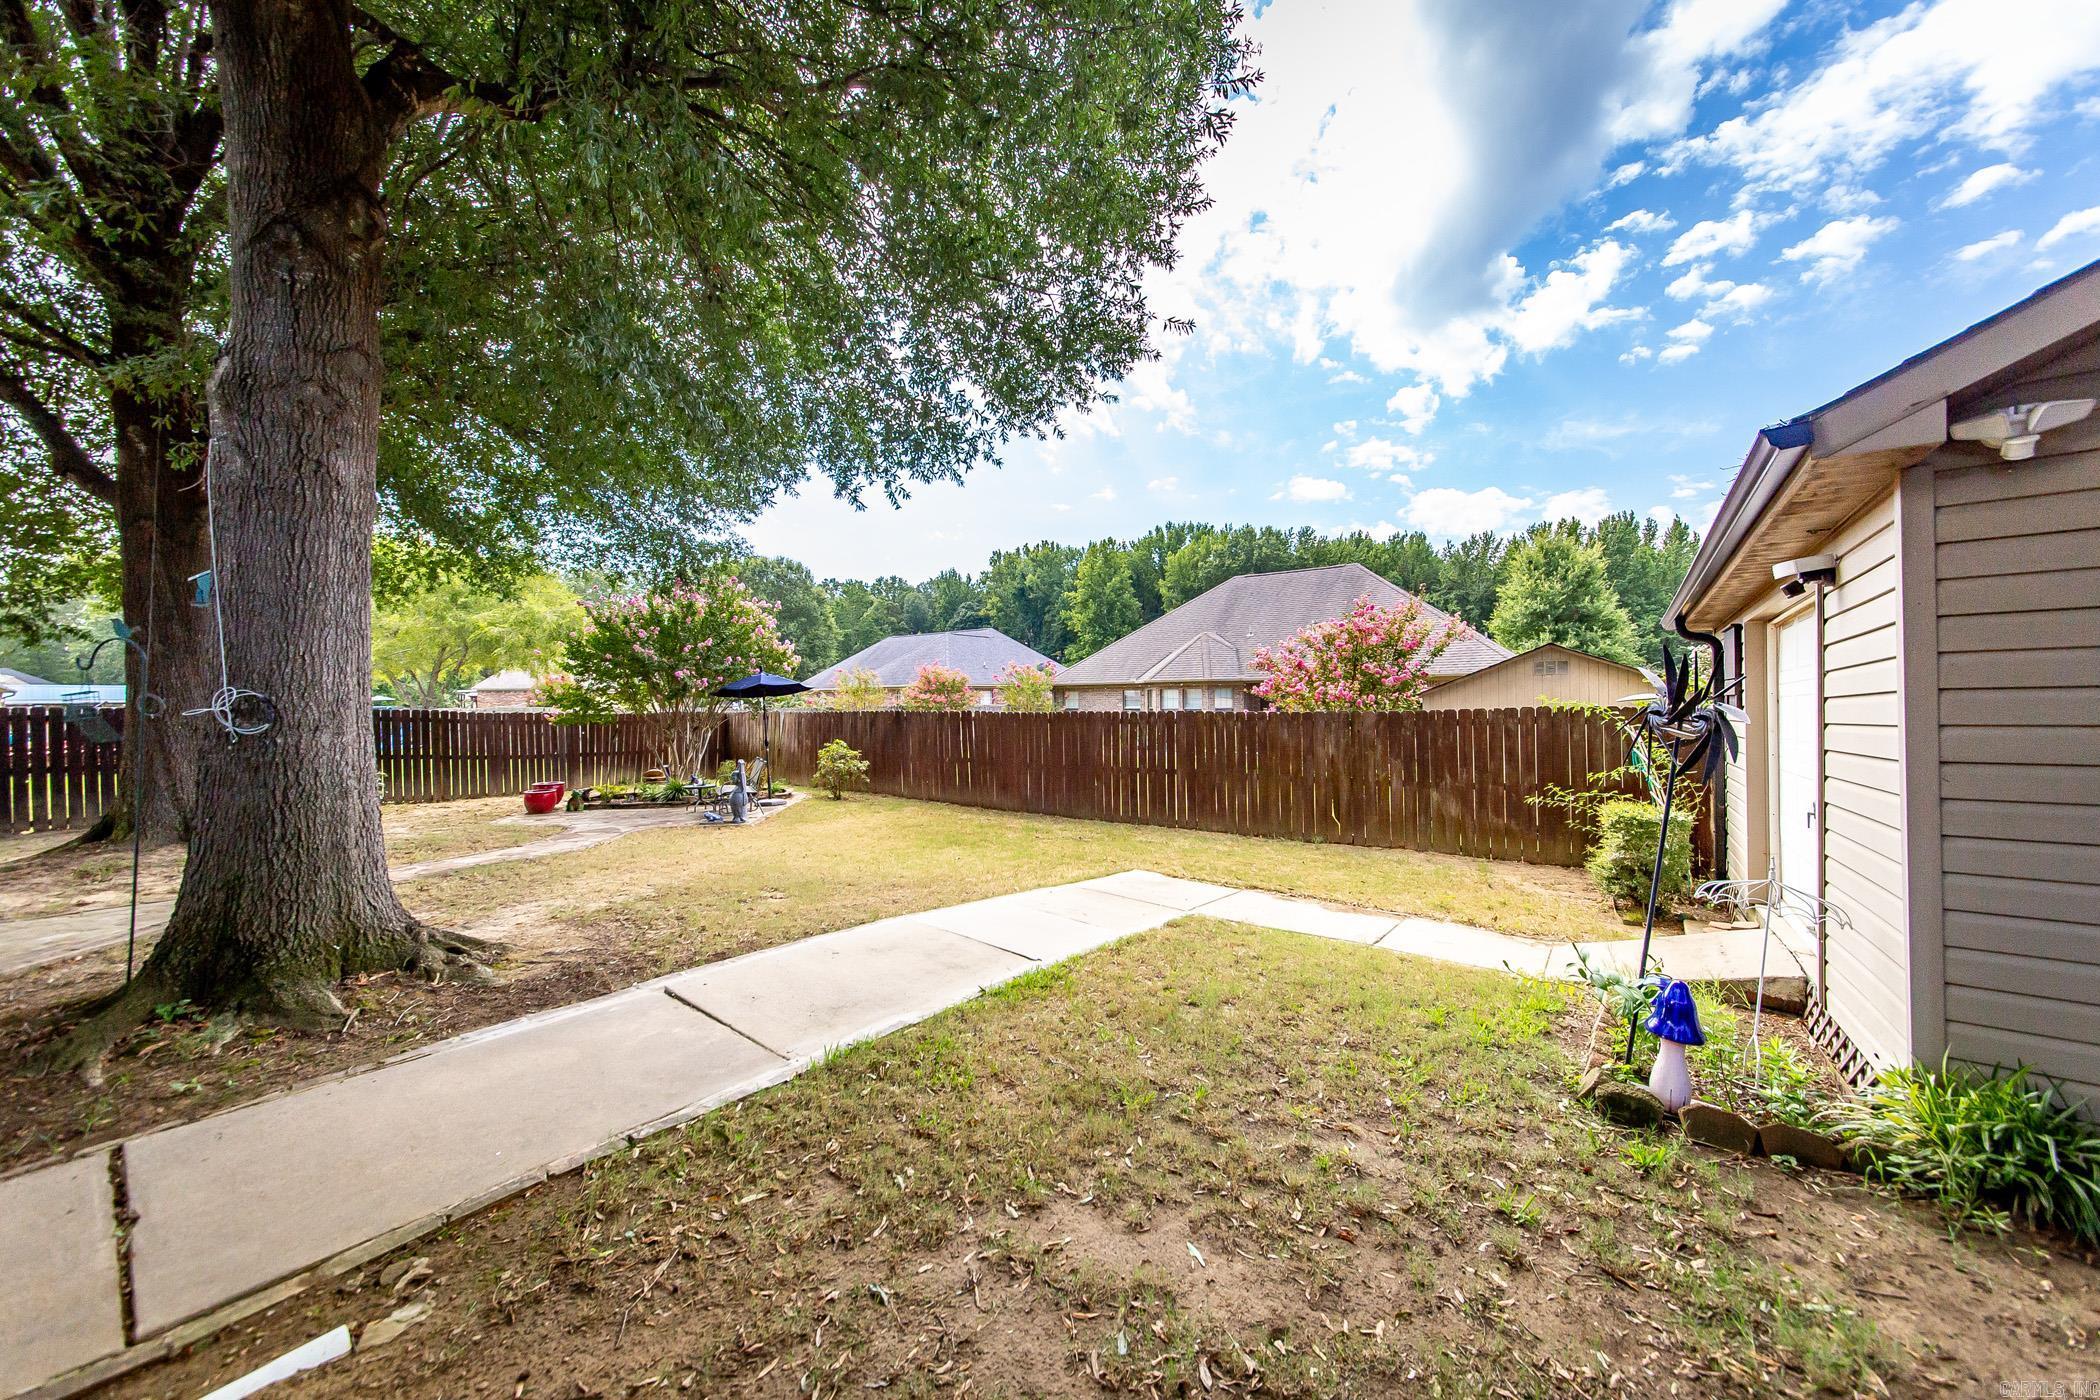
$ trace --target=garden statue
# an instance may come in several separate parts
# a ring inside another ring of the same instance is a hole
[[[1646,1025],[1647,1030],[1658,1037],[1660,1043],[1648,1086],[1670,1111],[1680,1110],[1692,1100],[1692,1087],[1685,1055],[1685,1047],[1703,1044],[1705,1039],[1699,1024],[1695,1002],[1688,983],[1673,979],[1665,982],[1654,1003]]]

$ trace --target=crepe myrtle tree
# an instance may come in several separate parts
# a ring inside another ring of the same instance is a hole
[[[157,64],[213,73],[207,108],[223,135],[203,163],[223,184],[223,333],[213,346],[202,424],[230,677],[259,696],[226,715],[253,732],[202,744],[186,874],[170,923],[137,980],[50,1058],[63,1064],[98,1055],[114,1031],[170,999],[313,1026],[342,1014],[333,986],[344,974],[409,967],[436,976],[488,950],[424,927],[403,908],[385,874],[369,717],[371,540],[381,512],[381,451],[409,442],[429,469],[391,484],[390,507],[504,528],[503,502],[532,501],[555,521],[632,518],[688,542],[694,493],[738,516],[816,468],[848,497],[959,475],[1015,434],[1042,434],[1149,353],[1148,274],[1172,263],[1179,225],[1208,204],[1199,175],[1255,76],[1228,0],[782,1],[755,9],[668,0],[608,6],[514,6],[463,0],[215,0],[186,10]],[[0,0],[0,33],[21,65],[0,124],[0,178],[13,205],[72,198],[79,179],[22,146],[77,120],[54,102],[32,120],[17,110],[80,30],[171,7]],[[386,321],[413,350],[388,377]],[[81,140],[56,165],[91,167],[100,148]],[[79,235],[81,221],[62,219],[31,252]],[[45,417],[9,384],[12,411],[35,428]],[[473,391],[485,370],[513,389],[489,402]],[[56,435],[47,444],[61,472],[80,466]],[[390,269],[417,293],[390,303]],[[141,140],[175,139],[156,116]]]
[[[976,704],[976,696],[966,673],[934,662],[919,667],[913,681],[900,692],[899,708],[909,712],[958,714],[970,711]]]
[[[1054,664],[1026,665],[1014,661],[1001,671],[997,678],[1004,709],[1012,713],[1051,713],[1055,707],[1054,687],[1057,670]]]
[[[1278,712],[1420,710],[1431,663],[1469,630],[1459,619],[1433,620],[1416,601],[1382,608],[1366,595],[1343,617],[1315,624],[1275,647],[1256,650],[1252,667],[1263,677],[1252,690]]]
[[[733,702],[712,693],[722,685],[761,670],[790,674],[800,663],[793,648],[780,637],[774,605],[755,596],[738,578],[724,574],[694,586],[679,584],[660,590],[584,602],[585,626],[565,647],[565,671],[537,688],[536,703],[555,709],[557,723],[577,724],[606,721],[625,715],[650,715],[659,721],[657,760],[674,775],[701,774],[718,715]]]

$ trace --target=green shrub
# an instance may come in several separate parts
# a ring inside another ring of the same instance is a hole
[[[1604,803],[1599,810],[1599,838],[1585,865],[1597,885],[1614,900],[1645,907],[1661,824],[1659,808],[1646,801],[1626,799]],[[1691,818],[1684,813],[1672,811],[1670,839],[1665,854],[1658,893],[1661,903],[1689,895],[1691,888]]]
[[[850,747],[843,739],[833,739],[820,748],[814,779],[816,784],[838,801],[848,789],[862,789],[868,786],[869,765],[859,752]]]
[[[1961,1223],[2002,1229],[2012,1218],[2063,1229],[2087,1243],[2100,1242],[2100,1132],[2063,1103],[2053,1084],[2023,1066],[2005,1075],[1943,1064],[1939,1070],[1905,1068],[1886,1071],[1862,1099],[1828,1110],[1823,1120],[1866,1157],[1868,1177],[1936,1201]]]

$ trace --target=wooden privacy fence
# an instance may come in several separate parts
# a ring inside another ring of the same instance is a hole
[[[823,743],[841,737],[869,761],[871,788],[880,793],[1041,814],[1570,865],[1581,863],[1588,840],[1563,811],[1526,801],[1549,786],[1580,788],[1590,774],[1619,766],[1628,742],[1612,722],[1579,714],[1524,708],[1375,714],[1061,713],[1039,715],[792,711],[770,716],[774,766],[783,776],[808,781]],[[730,721],[730,750],[739,757],[756,756],[762,738],[758,715],[738,713]],[[1711,851],[1710,816],[1703,816],[1694,842]]]
[[[560,780],[574,787],[638,779],[661,751],[656,738],[661,719],[638,715],[590,725],[556,725],[542,712],[375,709],[372,714],[376,750],[389,801],[426,801],[516,794],[532,782]],[[121,781],[128,779],[120,742],[90,743],[65,719],[63,707],[0,708],[0,815],[6,831],[85,829],[116,801]],[[125,717],[122,707],[106,707],[99,712],[121,733]],[[208,721],[176,718],[157,722],[204,724]]]

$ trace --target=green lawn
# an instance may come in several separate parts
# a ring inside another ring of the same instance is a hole
[[[1939,1217],[1840,1177],[1806,1176],[1609,1129],[1567,1098],[1588,1013],[1571,990],[1195,917],[1055,967],[894,1036],[840,1053],[804,1076],[465,1221],[126,1383],[129,1394],[193,1394],[332,1325],[371,1321],[413,1298],[431,1309],[400,1341],[315,1374],[305,1393],[576,1395],[1458,1395],[1995,1394],[2024,1377],[2083,1375],[2099,1293],[2090,1267],[2035,1240],[1948,1239]]]

